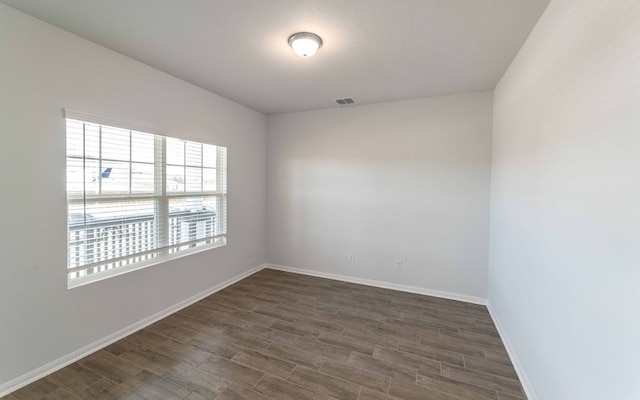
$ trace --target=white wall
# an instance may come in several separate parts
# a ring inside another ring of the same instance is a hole
[[[586,1],[582,0],[553,0],[527,42],[495,90],[493,151],[489,298],[539,399],[549,400],[600,399],[632,400],[640,397],[640,172],[640,3],[636,0]]]
[[[489,185],[492,112],[492,93],[477,93],[328,110],[274,115],[268,117],[267,196],[267,258],[270,263],[328,273],[406,285],[486,299],[487,282]],[[398,272],[394,267],[396,257],[404,260],[404,269]],[[347,262],[348,252],[355,252],[355,263]]]
[[[53,27],[0,4],[0,385],[147,317],[262,263],[264,259],[266,124],[265,116]],[[67,289],[66,272],[65,124],[62,111],[65,106],[107,117],[171,131],[190,139],[229,146],[229,187],[228,246],[215,249],[71,290]],[[250,249],[254,258],[247,257]]]

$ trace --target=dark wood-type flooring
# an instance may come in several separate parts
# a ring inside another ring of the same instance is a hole
[[[507,400],[526,398],[494,325],[484,306],[265,269],[164,319],[17,391],[4,398],[11,400],[34,399],[118,399],[141,400],[169,399],[264,400],[412,400],[422,399]]]

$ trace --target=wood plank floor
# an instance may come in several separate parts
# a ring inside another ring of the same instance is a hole
[[[37,399],[112,399],[153,400],[157,399],[276,400],[414,400],[420,399],[497,400],[525,399],[523,391],[494,325],[485,307],[471,304],[271,270],[263,270],[79,361],[5,397],[10,400]]]

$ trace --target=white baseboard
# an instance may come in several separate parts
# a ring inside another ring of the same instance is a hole
[[[506,334],[494,309],[488,300],[483,298],[410,286],[316,271],[271,264],[262,264],[210,288],[116,332],[12,380],[0,385],[0,397],[5,396],[72,363],[168,316],[265,268],[354,283],[406,292],[419,294],[466,302],[475,304],[486,305],[499,333],[526,394],[529,400],[539,400]]]
[[[422,288],[366,279],[327,273],[304,269],[272,264],[266,264],[266,268],[282,271],[348,282],[389,289],[455,300],[482,305],[486,306],[504,344],[511,361],[522,385],[528,400],[537,400],[540,398],[536,394],[503,327],[502,326],[495,311],[487,299],[447,292],[438,291]]]
[[[488,310],[501,338],[520,381],[521,385],[522,385],[528,400],[538,400],[539,398],[535,392],[531,383],[512,345],[510,340],[505,331],[491,302],[487,302],[487,306]]]
[[[263,269],[266,265],[262,264],[210,288],[161,311],[120,330],[51,362],[3,384],[0,384],[0,397],[2,397],[81,359],[92,353],[101,349],[180,310],[249,276]]]
[[[282,271],[348,282],[389,289],[425,295],[477,304],[486,306],[504,344],[511,361],[522,385],[528,400],[537,400],[540,398],[536,394],[502,325],[496,313],[491,304],[488,300],[483,298],[427,289],[423,288],[372,280],[316,271],[273,264],[265,264],[266,268]]]
[[[481,305],[487,305],[487,299],[479,297],[471,296],[466,295],[411,286],[367,279],[328,273],[322,272],[267,263],[266,268],[318,277],[335,280],[394,290],[454,300]]]

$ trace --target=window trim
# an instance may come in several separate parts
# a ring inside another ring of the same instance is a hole
[[[67,279],[67,288],[71,289],[107,279],[131,272],[161,264],[184,257],[217,248],[226,246],[227,242],[226,236],[224,243],[216,244],[217,243],[204,245],[175,253],[164,254],[159,257],[112,269],[98,273],[99,274],[85,276],[72,279],[68,279],[68,272],[64,273]]]
[[[228,174],[228,158],[216,157],[216,180],[224,185],[222,191],[218,186],[215,191],[189,192],[185,191],[173,193],[167,191],[166,156],[167,147],[166,142],[167,137],[182,139],[180,135],[167,131],[99,116],[65,107],[64,112],[64,118],[76,120],[83,122],[109,126],[122,129],[147,133],[155,135],[156,140],[162,140],[162,144],[154,148],[163,150],[156,153],[153,165],[156,169],[155,178],[155,185],[161,189],[152,194],[101,194],[93,196],[85,196],[70,197],[67,193],[66,212],[69,213],[69,204],[75,202],[81,203],[90,200],[112,201],[138,199],[143,200],[153,200],[160,209],[155,213],[166,223],[159,223],[160,230],[168,229],[169,205],[171,198],[182,198],[192,196],[215,196],[218,203],[218,215],[224,215],[224,224],[215,224],[214,236],[170,245],[166,243],[169,238],[168,232],[158,231],[161,239],[160,247],[137,254],[119,257],[112,260],[95,263],[96,266],[134,257],[140,255],[155,253],[156,257],[117,267],[89,275],[74,278],[70,278],[70,273],[89,268],[94,264],[87,264],[69,269],[69,219],[67,215],[66,235],[67,239],[67,255],[65,272],[68,290],[74,288],[166,262],[224,246],[228,243],[228,231],[227,227],[228,215],[228,191],[226,182]],[[205,240],[215,240],[214,243],[209,243],[176,252],[171,250]],[[215,147],[224,147],[228,156],[228,147],[217,143]],[[65,124],[65,141],[67,136],[67,130]],[[73,157],[71,158],[85,159],[85,157]],[[65,154],[65,161],[69,158]],[[187,162],[185,158],[185,167]]]

